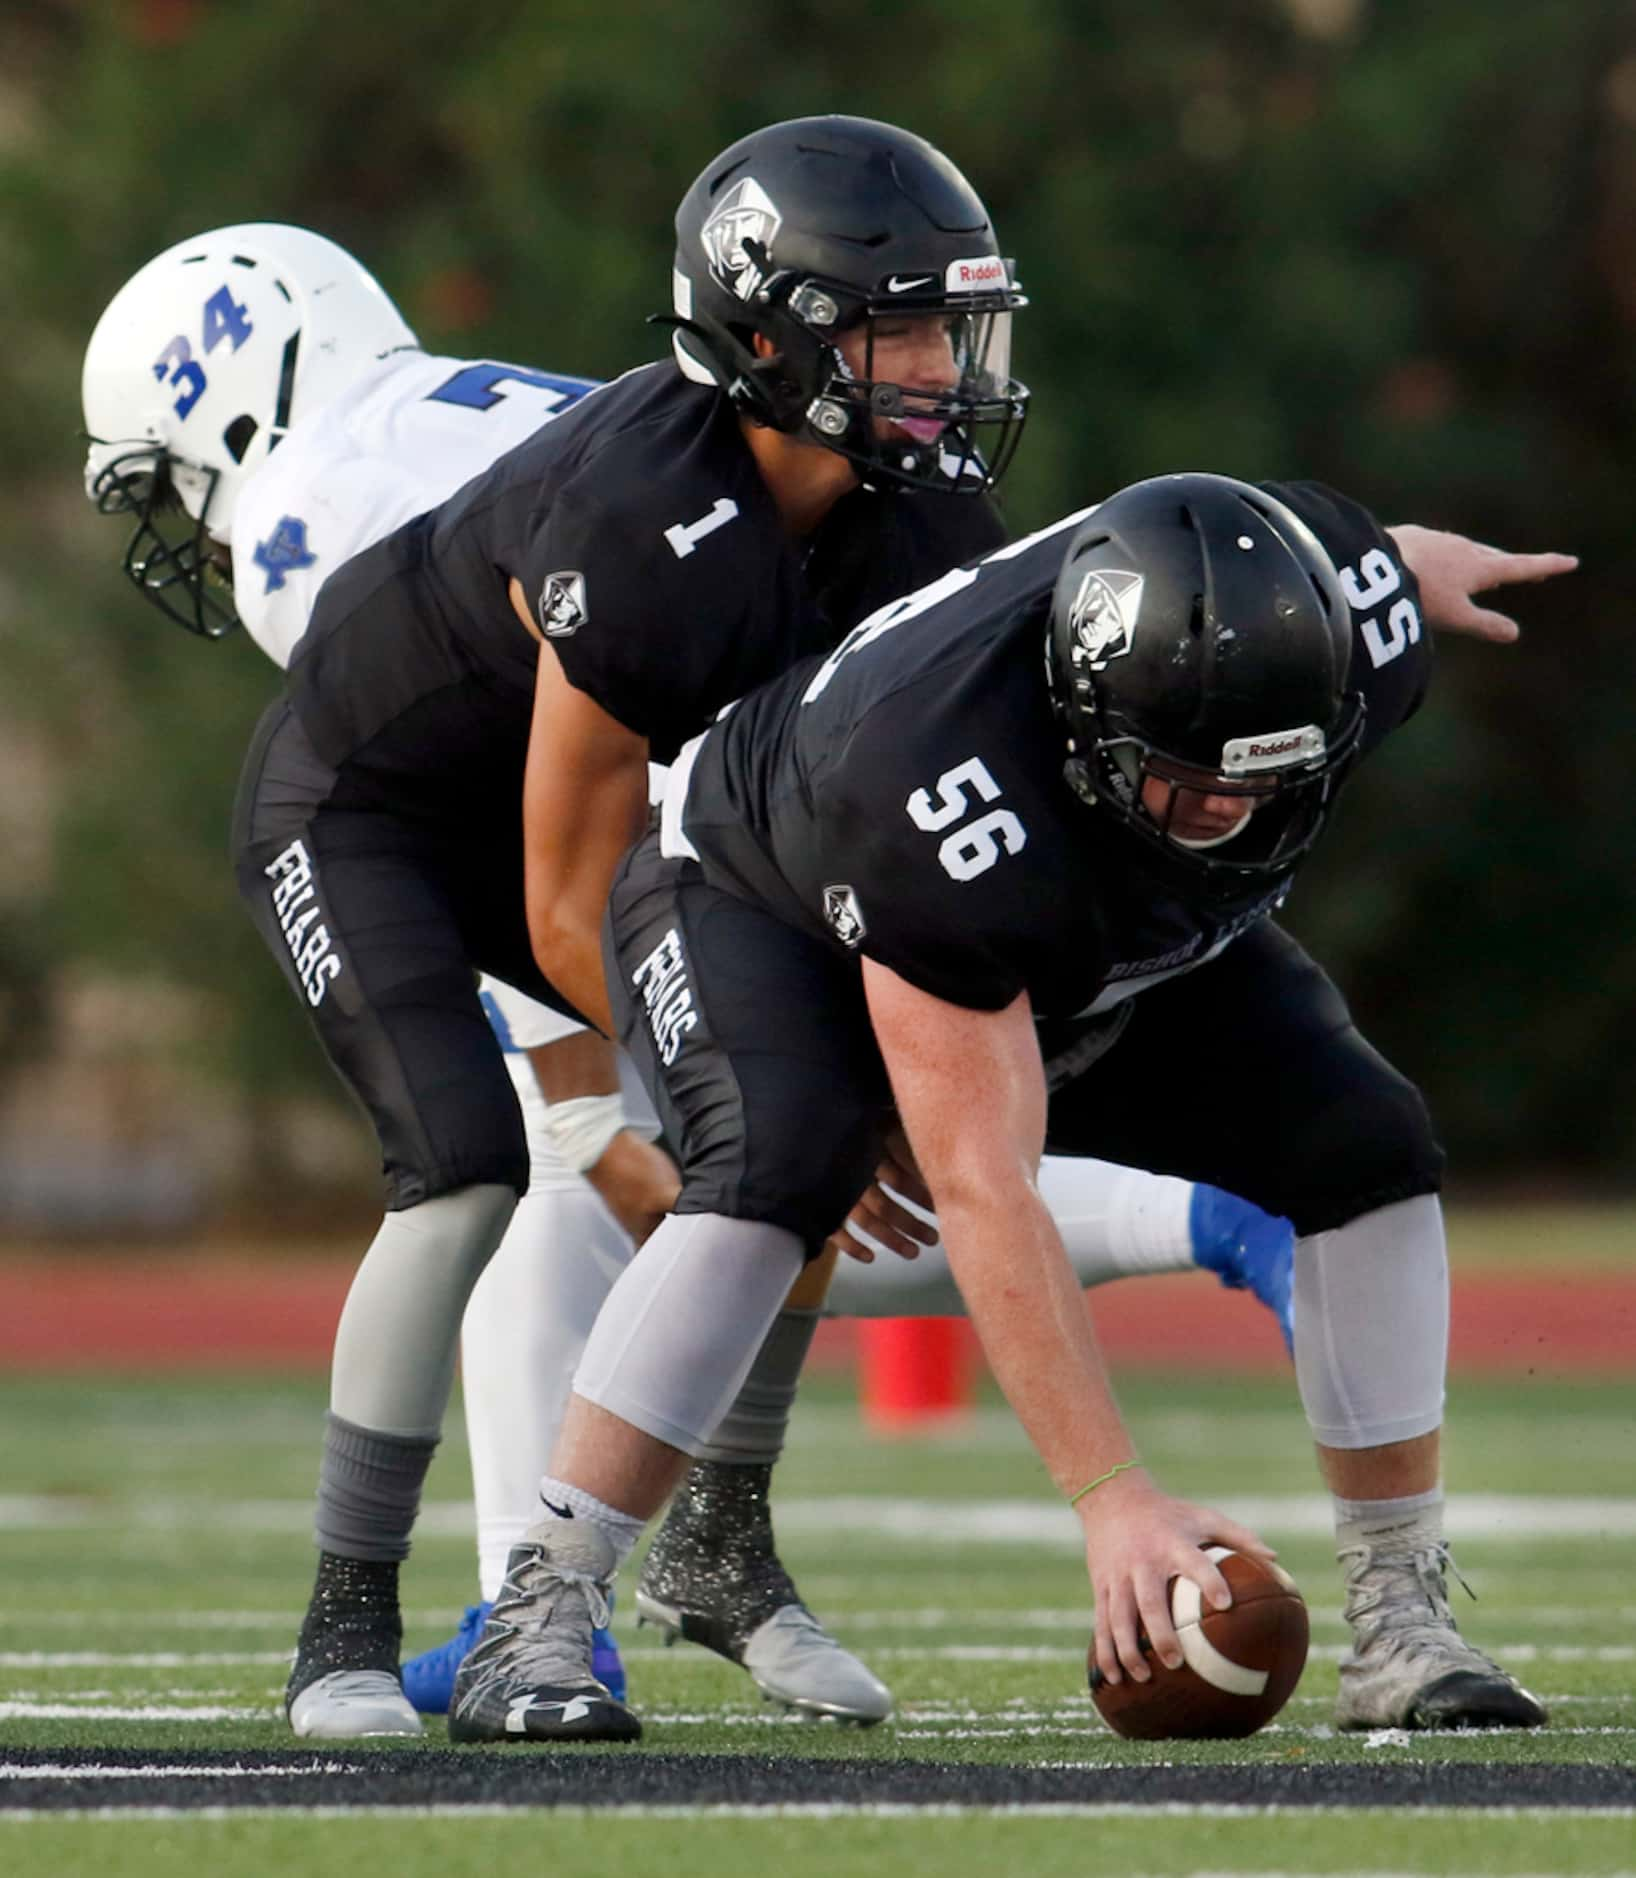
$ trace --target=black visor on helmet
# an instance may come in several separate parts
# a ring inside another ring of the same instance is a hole
[[[208,472],[210,486],[197,521],[187,513],[176,493],[165,452],[143,444],[111,460],[92,484],[91,494],[99,514],[132,514],[136,521],[122,561],[123,571],[140,593],[166,617],[190,632],[208,639],[221,638],[240,624],[233,600],[231,581],[206,525],[217,472]]]

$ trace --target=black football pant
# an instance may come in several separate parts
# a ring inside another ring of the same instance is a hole
[[[792,1229],[815,1251],[871,1180],[892,1098],[868,1020],[857,959],[709,886],[696,862],[664,859],[652,834],[626,858],[612,893],[604,946],[617,1028],[655,1098],[667,1138],[679,1147],[684,1186],[677,1210],[765,1220]],[[1133,1014],[1107,1052],[1051,1095],[1048,1151],[1104,1159],[1222,1187],[1292,1220],[1299,1235],[1331,1229],[1385,1205],[1439,1189],[1442,1159],[1420,1094],[1360,1036],[1338,991],[1292,939],[1269,920],[1249,930],[1212,961],[1137,994]]]
[[[560,1010],[569,1009],[537,971],[527,933],[520,845],[514,832],[473,827],[461,842],[414,820],[345,797],[338,776],[317,757],[284,699],[265,713],[246,762],[234,815],[234,853],[240,890],[252,918],[310,1018],[334,1067],[368,1111],[380,1139],[389,1210],[401,1210],[467,1186],[494,1183],[526,1192],[530,1165],[516,1094],[478,996],[477,973],[484,970]]]

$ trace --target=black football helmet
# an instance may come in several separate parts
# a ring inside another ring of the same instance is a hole
[[[998,249],[986,209],[959,170],[924,140],[884,123],[841,115],[792,120],[757,131],[724,151],[694,182],[678,209],[673,328],[677,361],[688,378],[717,385],[755,422],[835,450],[855,462],[865,482],[982,492],[1002,476],[1019,439],[1029,393],[1009,375],[1009,315],[1026,302]],[[876,324],[914,316],[944,321],[954,381],[936,392],[875,378]],[[861,329],[863,369],[849,368],[836,339]],[[758,358],[752,341],[759,332],[775,347],[772,357]],[[888,420],[890,439],[877,437],[875,419]]]
[[[1092,511],[1071,539],[1052,601],[1047,666],[1054,704],[1068,737],[1067,781],[1081,799],[1109,812],[1191,882],[1230,894],[1265,884],[1289,870],[1320,832],[1338,782],[1356,753],[1364,718],[1363,698],[1348,685],[1352,638],[1349,610],[1330,557],[1315,535],[1287,505],[1254,486],[1211,474],[1158,477],[1126,488]],[[1193,798],[1243,797],[1244,817],[1206,836],[1183,837],[1174,824],[1190,791]]]

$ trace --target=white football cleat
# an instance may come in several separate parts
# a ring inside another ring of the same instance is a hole
[[[357,1739],[375,1736],[419,1737],[423,1732],[420,1717],[409,1702],[396,1675],[383,1670],[345,1669],[331,1672],[304,1687],[288,1704],[288,1718],[294,1733],[299,1737],[333,1740]]]
[[[891,1716],[894,1701],[889,1690],[867,1667],[830,1635],[803,1604],[785,1605],[757,1629],[745,1643],[740,1661],[764,1696],[800,1714],[869,1727]]]
[[[1445,1571],[1452,1568],[1447,1544],[1436,1541],[1407,1552],[1385,1551],[1365,1545],[1344,1548],[1338,1553],[1346,1577],[1346,1619],[1353,1628],[1353,1647],[1341,1662],[1336,1726],[1348,1730],[1393,1728],[1411,1730],[1540,1727],[1548,1720],[1543,1704],[1506,1671],[1462,1639],[1447,1601]]]

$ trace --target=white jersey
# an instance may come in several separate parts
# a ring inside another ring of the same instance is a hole
[[[312,417],[293,427],[241,492],[234,510],[231,539],[237,611],[252,639],[282,667],[287,666],[324,581],[346,561],[410,519],[439,504],[595,386],[593,382],[492,362],[449,359],[412,350],[390,355]]]
[[[310,418],[294,426],[242,490],[235,506],[231,539],[236,609],[249,635],[282,669],[309,623],[320,587],[346,561],[417,515],[436,506],[596,385],[592,382],[489,361],[465,361],[408,350],[388,356]],[[581,1026],[548,1007],[485,978],[484,1000],[498,1035],[525,1106],[536,1185],[576,1180],[543,1143],[543,1111],[525,1051],[577,1032]]]

